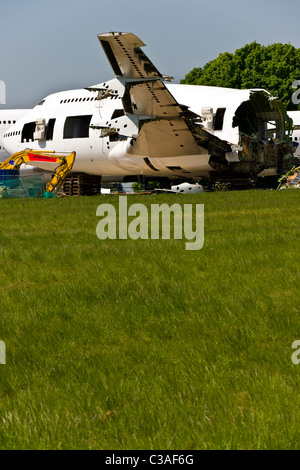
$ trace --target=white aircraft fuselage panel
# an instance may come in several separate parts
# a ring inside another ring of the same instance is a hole
[[[11,110],[7,109],[1,110],[0,108],[0,162],[4,162],[8,158],[9,154],[5,151],[3,143],[3,136],[19,119],[30,111],[29,109],[13,109]]]

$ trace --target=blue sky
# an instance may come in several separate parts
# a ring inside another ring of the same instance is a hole
[[[81,88],[113,78],[112,72],[97,38],[97,34],[109,31],[122,31],[131,32],[140,37],[147,46],[144,51],[162,73],[174,76],[176,83],[194,67],[203,65],[225,51],[232,52],[246,44],[255,41],[267,45],[277,42],[290,43],[300,49],[300,0],[266,0],[238,1],[204,0],[51,0],[1,0],[0,18],[0,80],[5,80],[7,89],[6,105],[0,108],[21,108],[32,107],[44,97],[53,92],[77,88]]]

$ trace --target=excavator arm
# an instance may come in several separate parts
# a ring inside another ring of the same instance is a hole
[[[56,193],[63,183],[69,173],[72,169],[76,156],[76,152],[72,152],[69,156],[59,155],[55,154],[55,152],[46,152],[31,150],[25,150],[14,154],[11,156],[4,162],[0,166],[0,170],[18,170],[23,163],[27,163],[34,166],[34,162],[58,163],[58,165],[55,170],[54,176],[51,182],[47,186],[46,191],[49,192]]]

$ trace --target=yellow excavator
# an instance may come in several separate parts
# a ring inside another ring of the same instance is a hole
[[[51,193],[56,193],[72,169],[76,156],[76,152],[72,152],[71,154],[66,156],[62,155],[58,155],[51,151],[46,152],[27,149],[26,150],[16,153],[11,156],[4,162],[0,166],[0,170],[19,170],[21,165],[24,163],[29,164],[34,166],[34,162],[56,163],[60,165],[56,167],[54,176],[46,188],[46,192]]]

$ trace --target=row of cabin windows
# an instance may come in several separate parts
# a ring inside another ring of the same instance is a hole
[[[60,103],[61,104],[71,103],[78,102],[92,101],[96,101],[98,100],[98,96],[94,97],[84,98],[77,98],[61,100]],[[104,84],[104,87],[108,89],[109,87],[108,85]],[[113,96],[110,98],[118,98],[118,96]],[[45,100],[44,100],[39,104],[43,104]],[[115,91],[116,95],[118,93],[116,89]]]
[[[97,99],[97,97],[91,97],[89,98],[79,98],[69,99],[61,100],[60,103],[61,104],[77,102],[94,101],[98,100]]]
[[[7,120],[3,121],[0,121],[0,126],[1,124],[5,125],[9,124],[7,125],[15,124],[16,122],[15,120],[11,121],[11,120],[6,121]]]
[[[88,138],[89,136],[90,123],[93,115],[85,115],[83,116],[75,116],[67,117],[65,121],[63,133],[63,139],[84,138]],[[22,131],[21,142],[25,142],[27,141],[34,140],[34,135],[36,126],[36,122],[30,122],[25,124]],[[50,119],[46,128],[45,141],[53,140],[53,136],[56,119]]]
[[[13,132],[12,132],[4,134],[4,137],[12,137],[10,136],[20,135],[21,133],[21,131],[15,131]]]

